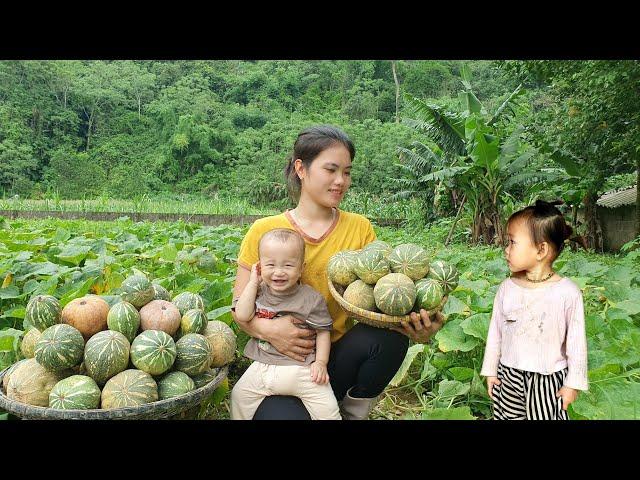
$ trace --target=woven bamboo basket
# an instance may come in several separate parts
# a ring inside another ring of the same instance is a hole
[[[221,382],[227,377],[228,367],[221,367],[215,378],[207,384],[195,390],[183,395],[134,407],[125,407],[113,409],[66,410],[35,406],[30,405],[10,399],[6,395],[0,386],[0,408],[23,419],[50,420],[148,420],[169,418],[198,405],[203,399],[212,394]],[[8,368],[0,372],[0,385],[8,369]]]
[[[379,328],[384,328],[401,327],[401,321],[410,321],[410,315],[395,316],[382,313],[369,311],[355,306],[347,302],[337,290],[332,281],[328,279],[328,285],[331,293],[334,298],[344,310],[348,312],[350,316],[360,322]]]

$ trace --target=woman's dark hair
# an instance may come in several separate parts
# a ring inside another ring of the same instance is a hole
[[[559,201],[549,202],[537,200],[535,205],[529,206],[512,214],[507,222],[507,226],[511,223],[519,220],[524,221],[529,228],[531,237],[535,245],[539,245],[545,241],[552,245],[555,252],[554,260],[559,256],[563,249],[565,244],[565,240],[569,240],[573,232],[573,228],[567,224],[563,215],[556,206],[565,202]]]
[[[338,128],[330,125],[316,125],[308,128],[302,131],[298,136],[294,144],[293,153],[288,157],[287,164],[285,168],[285,176],[290,196],[295,202],[299,199],[301,188],[301,183],[300,179],[296,173],[294,163],[297,158],[301,159],[304,166],[308,169],[315,158],[325,150],[337,144],[341,144],[346,147],[350,154],[351,160],[355,157],[355,148],[351,140],[345,132]]]

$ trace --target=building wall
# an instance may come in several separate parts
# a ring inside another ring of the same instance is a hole
[[[626,243],[635,238],[635,205],[628,205],[615,208],[598,207],[598,214],[603,234],[604,249],[609,251],[618,250]]]

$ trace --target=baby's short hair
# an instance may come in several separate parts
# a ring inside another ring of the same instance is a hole
[[[289,229],[285,228],[275,228],[264,233],[260,239],[258,246],[258,253],[264,240],[277,240],[283,243],[286,243],[292,239],[297,242],[300,252],[301,259],[304,261],[305,251],[305,244],[304,240],[300,234],[294,230]]]

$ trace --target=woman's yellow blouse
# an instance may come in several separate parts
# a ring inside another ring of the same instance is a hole
[[[331,342],[337,341],[353,324],[352,319],[347,319],[347,314],[332,297],[329,291],[326,268],[329,258],[340,250],[356,250],[375,240],[376,236],[370,221],[363,216],[358,214],[338,210],[333,224],[322,237],[315,239],[305,234],[295,222],[288,211],[281,214],[256,220],[249,229],[241,244],[238,259],[239,266],[250,270],[252,265],[258,261],[258,243],[263,234],[270,230],[277,228],[286,228],[294,230],[301,234],[305,241],[305,266],[301,280],[303,284],[308,284],[322,294],[327,301],[329,312],[333,320],[333,329],[331,333]]]

